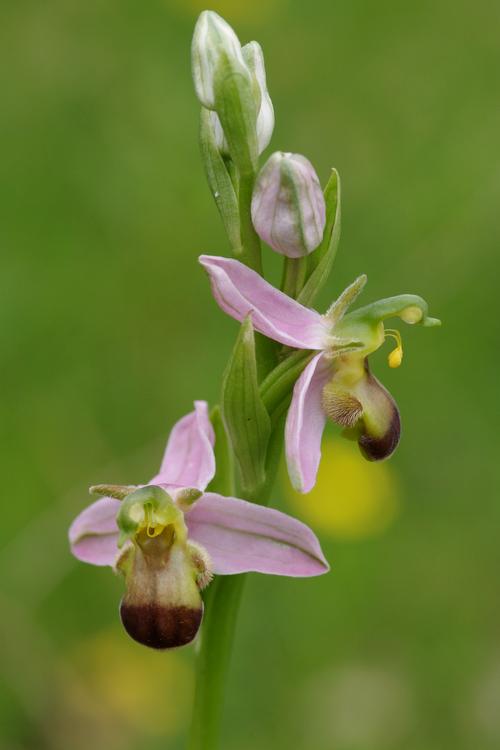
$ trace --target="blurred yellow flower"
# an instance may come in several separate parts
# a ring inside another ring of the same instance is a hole
[[[79,644],[74,659],[80,677],[88,690],[88,697],[95,703],[96,713],[105,712],[110,719],[145,733],[174,735],[184,726],[191,698],[193,678],[191,666],[181,654],[172,651],[161,653],[138,646],[120,630],[114,628],[100,633],[91,639]]]
[[[312,527],[336,538],[349,539],[357,539],[376,535],[384,532],[397,516],[400,507],[398,483],[394,470],[390,463],[374,463],[366,461],[362,456],[356,444],[341,438],[326,438],[323,442],[322,459],[315,487],[306,496],[294,491],[288,480],[285,480],[286,494],[299,516]]]

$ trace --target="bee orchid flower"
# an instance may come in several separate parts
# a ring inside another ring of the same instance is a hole
[[[314,486],[321,455],[321,439],[327,418],[342,426],[347,437],[356,439],[363,454],[369,460],[381,460],[391,455],[400,440],[400,416],[394,399],[370,371],[367,357],[381,347],[387,338],[396,340],[396,348],[388,355],[389,366],[397,367],[401,364],[403,352],[401,336],[398,330],[384,327],[387,319],[398,317],[407,324],[440,325],[440,320],[429,317],[427,303],[420,296],[407,294],[380,300],[352,312],[347,311],[366,283],[366,276],[359,277],[345,290],[324,315],[303,305],[276,289],[258,274],[237,260],[220,257],[200,256],[200,262],[208,273],[215,299],[223,311],[240,322],[250,315],[255,329],[266,336],[289,347],[316,351],[296,382],[286,422],[285,437],[287,464],[291,482],[297,490],[306,493]]]
[[[329,568],[316,537],[307,526],[279,511],[204,490],[215,475],[214,436],[206,402],[197,401],[193,412],[185,416],[173,427],[159,472],[146,486],[98,485],[90,489],[92,493],[103,496],[84,510],[71,525],[69,535],[72,552],[79,560],[95,565],[110,566],[124,575],[127,588],[120,607],[122,622],[129,635],[142,644],[159,649],[181,646],[193,641],[202,620],[203,604],[200,592],[212,579],[213,574],[227,575],[251,571],[295,577],[315,576],[326,572]]]

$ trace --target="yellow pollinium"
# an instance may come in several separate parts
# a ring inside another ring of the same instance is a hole
[[[163,534],[166,529],[171,529],[177,541],[185,542],[187,538],[187,529],[184,519],[184,514],[171,497],[162,487],[155,485],[147,485],[136,489],[126,495],[122,502],[116,518],[117,524],[120,531],[118,546],[122,547],[127,540],[132,540],[141,534],[143,538],[154,538]]]
[[[142,532],[152,539],[161,535],[167,528],[171,529],[177,540],[184,541],[187,537],[187,532],[182,511],[175,504],[167,493],[158,488],[154,488],[159,497],[152,495],[150,499],[147,497],[148,487],[138,491],[146,494],[146,499],[139,498],[137,502],[132,502],[128,510],[128,518],[135,524],[134,533],[135,537]]]
[[[159,520],[156,516],[151,505],[147,504],[144,508],[144,519],[139,528],[140,530],[145,529],[148,537],[153,538],[161,534],[168,524]]]
[[[397,344],[396,348],[388,354],[388,361],[389,367],[393,368],[397,368],[401,365],[403,357],[403,349],[401,335],[397,329],[385,329],[385,336],[390,337],[396,340]]]
[[[398,346],[398,347],[391,352],[388,357],[388,363],[391,368],[396,368],[400,366],[402,362],[403,354],[402,348]]]

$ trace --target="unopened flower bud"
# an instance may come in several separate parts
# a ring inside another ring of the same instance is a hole
[[[256,129],[258,152],[259,156],[267,147],[271,139],[275,123],[273,106],[267,88],[263,54],[260,45],[254,41],[245,45],[242,50],[244,60],[253,79],[253,85],[252,89],[257,113]],[[217,148],[222,154],[230,155],[228,143],[217,112],[211,110],[210,119]]]
[[[235,62],[245,69],[241,46],[237,36],[229,24],[214,11],[203,11],[199,17],[196,25],[192,42],[192,71],[195,89],[199,101],[207,108],[214,109],[216,104],[215,83],[218,75],[224,75],[224,68]]]
[[[197,23],[193,39],[192,50],[193,77],[197,96],[205,107],[216,112],[221,127],[215,122],[215,141],[221,145],[221,151],[227,149],[241,175],[253,175],[256,169],[258,155],[257,132],[256,126],[258,111],[255,95],[260,97],[255,79],[244,60],[240,43],[230,26],[214,12],[204,10]]]
[[[323,237],[326,215],[325,203],[318,177],[311,163],[302,155],[277,152],[271,156],[258,174],[254,190],[251,207],[253,224],[258,235],[277,252],[292,258],[298,258],[309,254],[319,245]]]
[[[257,104],[258,108],[257,122],[256,126],[257,130],[258,149],[260,155],[267,147],[271,139],[275,122],[273,105],[267,89],[266,74],[262,49],[257,42],[253,41],[243,46],[242,50],[244,59],[250,71],[255,78],[257,86],[256,94],[258,98]]]

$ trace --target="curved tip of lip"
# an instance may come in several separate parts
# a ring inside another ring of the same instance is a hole
[[[396,449],[400,439],[401,429],[400,415],[396,407],[391,417],[389,426],[385,433],[380,437],[376,437],[365,433],[359,437],[358,444],[363,455],[368,461],[380,461],[389,458]]]
[[[124,599],[120,606],[120,614],[123,625],[130,637],[141,644],[154,649],[161,650],[180,647],[188,644],[193,641],[199,629],[203,614],[203,607],[197,608],[182,606],[163,606],[156,604],[130,604]]]

